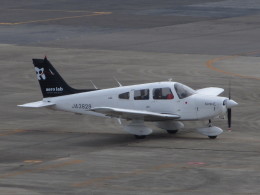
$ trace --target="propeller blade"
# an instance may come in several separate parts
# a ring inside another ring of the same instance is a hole
[[[231,81],[229,79],[229,101],[231,98]]]
[[[228,119],[228,128],[231,129],[231,108],[229,108],[227,109]]]
[[[232,116],[231,107],[236,106],[237,104],[237,102],[233,101],[231,98],[231,80],[229,80],[229,90],[228,94],[229,92],[228,96],[229,100],[227,100],[226,105],[227,109],[228,121],[228,130],[231,131],[231,120]]]

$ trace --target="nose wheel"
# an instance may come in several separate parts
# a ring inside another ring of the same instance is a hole
[[[223,131],[222,129],[213,125],[211,119],[209,119],[209,123],[208,123],[207,127],[197,128],[196,130],[200,133],[204,135],[208,136],[208,138],[212,139],[216,139],[218,135],[220,135]]]

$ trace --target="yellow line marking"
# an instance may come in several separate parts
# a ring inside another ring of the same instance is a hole
[[[26,160],[22,162],[26,163],[41,163],[43,161],[41,160]]]
[[[206,66],[212,70],[225,74],[229,75],[243,78],[252,79],[260,80],[260,78],[257,77],[244,75],[230,72],[222,70],[213,66],[214,64],[215,63],[223,60],[230,59],[241,56],[242,55],[250,55],[259,53],[259,51],[256,51],[252,52],[241,54],[234,55],[221,57],[212,59],[207,61],[206,64]]]
[[[135,170],[131,172],[127,173],[119,174],[121,175],[116,175],[101,177],[87,180],[83,182],[73,184],[72,186],[75,187],[83,187],[95,184],[99,184],[98,183],[114,179],[118,179],[126,177],[134,176],[151,172],[155,171],[159,171],[163,169],[171,168],[176,166],[176,164],[162,164],[164,165],[155,166],[147,169],[141,170]]]
[[[42,22],[55,21],[68,19],[72,19],[85,17],[92,16],[105,15],[112,14],[112,12],[91,12],[93,13],[83,15],[73,16],[64,17],[56,18],[46,19],[40,20],[36,20],[21,22],[7,23],[9,22],[5,23],[4,22],[0,23],[0,25],[17,25],[21,24],[38,23]]]
[[[25,174],[29,173],[33,173],[42,171],[46,171],[46,170],[58,168],[70,165],[78,164],[83,162],[83,160],[72,160],[70,161],[69,161],[62,163],[51,165],[43,166],[38,168],[25,170],[23,171],[19,171],[11,173],[7,173],[7,174],[0,175],[0,178],[7,178],[16,176]]]
[[[6,136],[18,133],[24,132],[27,130],[14,130],[14,131],[3,133],[0,134],[0,136]]]

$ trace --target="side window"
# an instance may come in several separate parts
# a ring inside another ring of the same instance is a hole
[[[172,92],[170,88],[157,88],[153,89],[153,99],[160,100],[167,100],[174,99],[174,94],[173,96]]]
[[[129,92],[124,92],[126,93],[119,94],[119,99],[129,99]]]
[[[134,100],[148,100],[149,98],[149,89],[143,89],[141,90],[135,90],[134,93]]]

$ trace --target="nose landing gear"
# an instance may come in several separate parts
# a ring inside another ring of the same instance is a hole
[[[210,118],[209,121],[208,126],[209,128],[212,127],[212,122]],[[211,139],[216,139],[218,137],[216,136],[207,136]]]
[[[219,135],[224,131],[220,128],[212,125],[212,122],[210,118],[209,120],[208,127],[202,128],[197,128],[197,131],[202,134],[207,136],[211,139],[216,139],[218,135]]]
[[[209,120],[208,127],[212,127],[212,122],[210,118]]]

